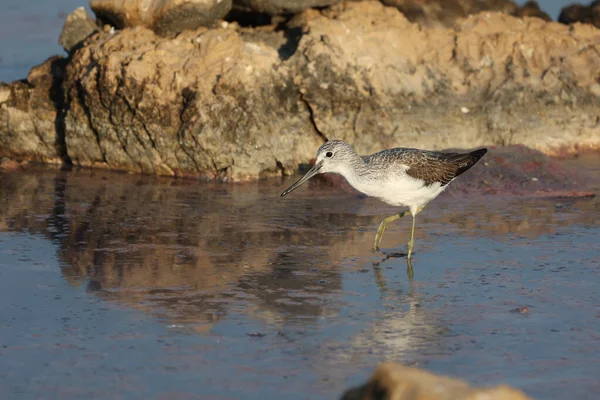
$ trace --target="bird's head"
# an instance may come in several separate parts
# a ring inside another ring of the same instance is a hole
[[[347,143],[341,140],[332,140],[321,145],[317,152],[315,165],[301,178],[282,193],[282,197],[288,194],[294,190],[312,177],[318,174],[331,172],[344,174],[348,169],[351,163],[357,156],[353,148]]]

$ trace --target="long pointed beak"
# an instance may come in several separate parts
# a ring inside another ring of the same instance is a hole
[[[282,197],[288,194],[294,190],[312,177],[320,173],[321,168],[322,166],[322,162],[319,162],[313,166],[305,175],[292,185],[281,194],[281,198]]]

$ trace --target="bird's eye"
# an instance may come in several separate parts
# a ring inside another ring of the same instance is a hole
[[[326,157],[331,158],[333,155],[333,153],[331,152],[327,152],[326,155]]]

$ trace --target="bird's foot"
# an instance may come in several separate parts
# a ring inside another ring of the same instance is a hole
[[[378,247],[380,246],[374,246],[372,249],[372,251],[374,254],[377,253],[384,255],[385,255],[385,252]]]
[[[387,253],[379,249],[377,249],[377,250],[382,257],[379,261],[372,262],[375,267],[379,267],[381,263],[382,263],[392,258],[403,258],[407,256],[407,253],[403,252],[391,252]]]

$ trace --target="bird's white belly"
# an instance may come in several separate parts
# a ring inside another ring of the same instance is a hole
[[[420,180],[405,176],[401,179],[386,180],[366,185],[360,185],[357,189],[370,196],[375,197],[392,206],[405,206],[410,208],[412,212],[416,211],[419,207],[426,204],[440,194],[448,185],[443,186],[439,183],[435,183],[431,185],[427,186]]]

